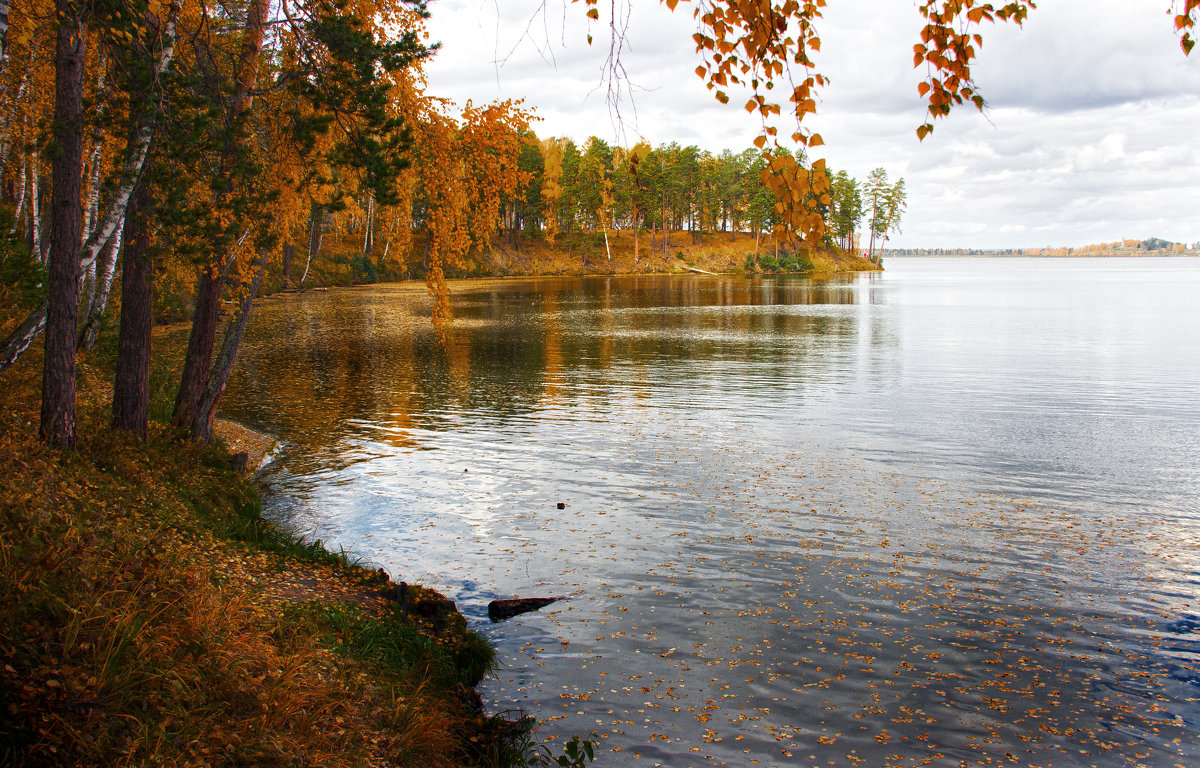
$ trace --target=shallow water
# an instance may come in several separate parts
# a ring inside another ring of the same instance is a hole
[[[456,286],[453,338],[441,348],[428,328],[422,288],[392,286],[278,298],[260,304],[222,412],[281,437],[285,448],[267,471],[270,513],[384,566],[397,577],[437,585],[497,644],[504,666],[484,691],[494,709],[522,708],[544,720],[541,739],[596,732],[604,765],[949,765],[1001,762],[1029,765],[1188,765],[1200,762],[1200,609],[1200,259],[891,259],[886,272],[824,279],[689,276],[497,281]],[[512,596],[569,595],[570,599],[495,626],[486,622],[486,601]]]

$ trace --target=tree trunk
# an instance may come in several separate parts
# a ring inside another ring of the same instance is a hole
[[[76,442],[75,407],[75,368],[80,265],[79,260],[81,205],[82,145],[81,125],[85,51],[83,23],[78,9],[68,0],[55,0],[58,19],[55,65],[54,135],[57,151],[52,164],[53,187],[50,240],[52,244],[48,282],[48,298],[40,428],[40,438],[54,448],[72,448]]]
[[[266,267],[267,252],[263,251],[260,255],[255,275],[249,291],[240,304],[237,315],[228,326],[219,352],[198,402],[198,406],[193,417],[190,432],[193,439],[206,443],[211,437],[212,426],[220,399],[224,393],[249,316]]]
[[[289,242],[284,246],[282,264],[282,271],[285,281],[290,285],[292,263],[294,259],[295,249],[294,244]]]
[[[37,155],[32,153],[29,160],[30,170],[29,224],[27,232],[27,243],[39,263],[46,263],[47,254],[42,250],[41,226],[39,162]]]
[[[211,366],[219,313],[221,288],[224,282],[224,273],[214,274],[208,267],[201,269],[196,295],[196,305],[193,313],[192,326],[179,388],[173,410],[172,423],[175,427],[190,428],[193,423]]]
[[[144,181],[136,188],[127,208],[123,232],[126,248],[122,276],[122,294],[118,354],[112,406],[112,429],[136,432],[142,441],[146,440],[148,422],[152,316],[152,253],[150,247],[151,198],[148,184]]]
[[[5,91],[5,102],[10,105],[4,116],[4,121],[0,128],[0,181],[7,178],[8,161],[13,137],[17,133],[14,127],[19,107],[22,101],[26,99],[28,91],[28,83],[34,67],[30,66],[22,75],[15,95],[8,99],[9,93]],[[6,69],[6,64],[0,64],[0,80],[7,81],[3,76]],[[30,45],[30,53],[31,65],[34,57],[35,47]],[[4,59],[8,58],[8,47],[6,45],[3,52]],[[8,0],[0,0],[7,5]]]
[[[9,23],[8,21],[9,7],[9,0],[0,0],[0,79],[6,72],[9,55],[8,36]]]
[[[27,163],[22,154],[22,162],[18,177],[17,188],[17,197],[12,226],[10,227],[9,234],[14,234],[19,227],[21,217],[24,211],[26,191],[26,171]]]
[[[368,195],[366,210],[364,238],[363,243],[362,256],[365,258],[371,255],[373,251],[373,216],[374,210],[373,197]]]
[[[82,230],[85,237],[89,235],[96,221],[99,203],[100,175],[104,135],[99,118],[103,116],[106,104],[104,93],[106,66],[105,56],[101,55],[98,65],[98,72],[96,81],[97,113],[97,120],[92,133],[92,149],[88,171],[88,194]]]
[[[633,216],[632,220],[634,243],[634,264],[636,265],[639,260],[639,241],[640,223],[638,219],[638,215],[636,202],[632,203]]]
[[[216,264],[204,266],[201,271],[191,332],[179,389],[173,410],[172,423],[178,427],[186,427],[193,439],[206,440],[211,426],[211,413],[206,414],[205,399],[213,364],[213,352],[219,318],[221,290],[232,262],[230,254],[221,254]],[[234,84],[235,90],[228,107],[230,117],[235,120],[246,120],[245,112],[252,106],[270,0],[252,0],[247,10]],[[237,147],[232,138],[221,157],[221,174],[232,186]],[[229,357],[230,368],[236,351],[236,341]]]
[[[662,208],[663,214],[662,219],[663,253],[664,257],[667,256],[668,246],[668,240],[667,229],[668,231],[667,217],[666,198],[664,193],[662,200]]]
[[[299,283],[302,288],[314,257],[319,254],[322,239],[323,211],[321,206],[313,204],[310,215],[310,225],[308,249],[308,254],[305,269]]]
[[[94,296],[90,296],[87,303],[86,318],[80,336],[80,343],[83,349],[90,351],[94,348],[100,324],[106,310],[108,300],[111,294],[111,289],[122,243],[123,231],[116,233],[111,237],[98,262],[94,262],[90,269],[96,269],[97,274],[94,283]]]
[[[44,300],[5,341],[0,350],[0,374],[9,367],[27,350],[43,331],[47,322],[48,303]]]

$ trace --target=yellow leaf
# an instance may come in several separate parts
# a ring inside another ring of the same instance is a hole
[[[761,149],[765,144],[768,138],[764,135],[760,135],[755,138],[753,143],[756,147]]]

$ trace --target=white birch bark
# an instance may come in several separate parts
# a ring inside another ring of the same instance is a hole
[[[365,257],[371,253],[373,244],[372,239],[373,207],[373,197],[368,195],[365,220],[365,225],[362,256]]]
[[[29,183],[30,242],[32,250],[39,263],[46,263],[46,255],[42,249],[40,203],[40,185],[38,156],[31,153],[28,160],[30,166]]]
[[[7,111],[4,115],[4,121],[0,128],[0,180],[6,177],[9,156],[14,132],[13,128],[16,123],[18,111],[21,103],[25,97],[29,76],[27,72],[22,78],[20,83]]]
[[[17,183],[18,195],[13,221],[9,231],[10,235],[15,233],[19,227],[22,215],[24,212],[26,189],[26,163],[25,156],[22,154],[22,161]]]
[[[96,282],[97,262],[94,261],[85,268],[82,281],[82,290],[85,295],[82,317],[87,317],[90,313],[95,300],[96,292]]]
[[[96,219],[99,203],[100,172],[103,146],[103,134],[99,119],[104,116],[106,101],[104,94],[106,71],[106,57],[102,54],[98,63],[96,90],[98,106],[97,121],[92,134],[93,147],[90,157],[87,199],[84,208],[84,217],[82,229],[85,235],[89,234]],[[94,270],[89,270],[89,275],[94,278]]]
[[[86,350],[90,351],[95,345],[100,323],[106,310],[107,302],[111,294],[111,289],[120,252],[124,227],[123,218],[99,260],[93,263],[93,269],[98,264],[94,281],[94,296],[90,297],[83,327],[80,344]]]

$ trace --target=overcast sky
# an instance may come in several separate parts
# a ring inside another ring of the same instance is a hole
[[[891,247],[1006,247],[1074,246],[1120,239],[1158,237],[1191,243],[1200,240],[1200,52],[1186,60],[1173,33],[1169,0],[1044,0],[1022,29],[988,25],[975,75],[990,106],[985,116],[963,107],[920,144],[914,131],[924,120],[924,108],[915,91],[922,71],[912,69],[912,49],[922,25],[913,0],[833,0],[821,25],[820,70],[831,78],[811,125],[827,142],[816,152],[861,180],[876,166],[906,180],[909,209]],[[534,126],[539,136],[568,136],[580,143],[593,134],[613,143],[678,141],[715,151],[749,147],[759,126],[734,97],[727,107],[716,102],[693,71],[700,62],[691,38],[696,26],[686,2],[673,14],[654,0],[632,0],[626,51],[620,56],[634,90],[614,111],[603,79],[609,39],[606,25],[594,28],[595,43],[589,48],[583,6],[562,0],[430,0],[430,34],[443,48],[429,68],[429,92],[460,102],[522,97],[542,120]]]

